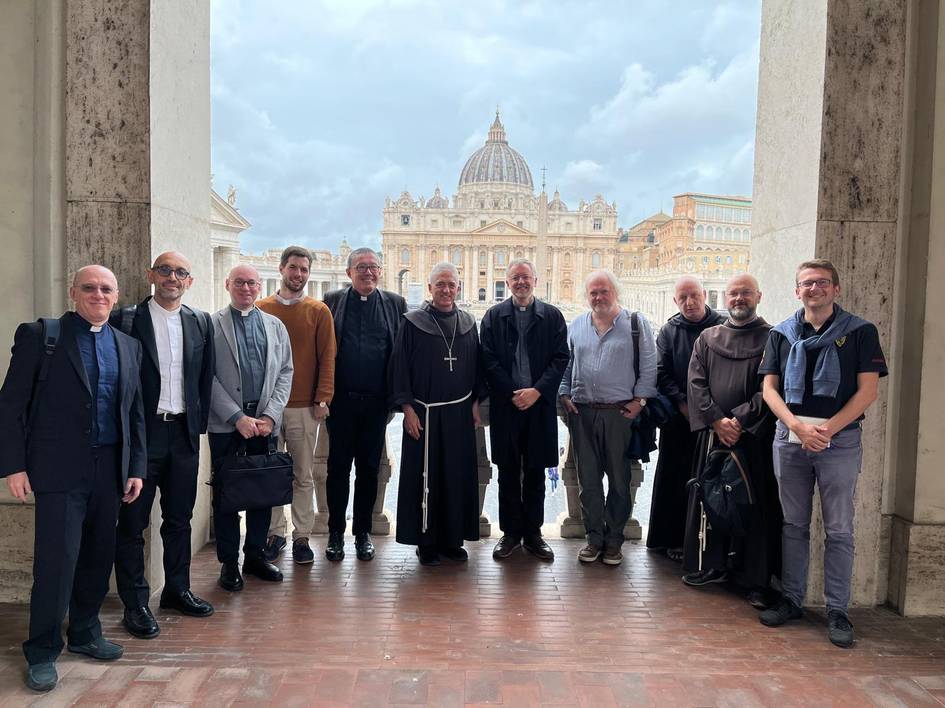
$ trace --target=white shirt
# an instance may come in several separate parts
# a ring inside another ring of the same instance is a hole
[[[152,298],[149,302],[149,306],[155,338],[155,342],[159,363],[159,371],[161,378],[161,387],[157,413],[166,413],[175,414],[184,413],[186,409],[185,405],[183,381],[183,337],[180,307],[172,311],[165,310]]]

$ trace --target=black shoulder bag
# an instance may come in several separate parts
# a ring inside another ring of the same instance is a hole
[[[706,459],[699,477],[694,481],[705,516],[712,529],[724,534],[735,537],[741,537],[747,534],[755,497],[750,480],[748,466],[744,454],[739,448],[713,447],[712,442],[715,434],[710,434]]]
[[[293,461],[289,452],[276,451],[275,436],[268,436],[267,451],[261,454],[247,454],[247,441],[242,439],[236,452],[223,458],[215,470],[209,485],[213,488],[217,508],[223,513],[270,508],[290,504],[292,499]]]

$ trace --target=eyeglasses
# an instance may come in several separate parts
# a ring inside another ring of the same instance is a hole
[[[358,273],[362,274],[370,272],[375,273],[380,272],[381,268],[379,265],[369,264],[357,264],[354,268]]]
[[[183,280],[189,277],[191,273],[183,268],[179,267],[175,269],[167,265],[161,265],[153,268],[152,270],[163,277],[167,277],[173,274],[180,280]]]
[[[90,294],[94,293],[98,291],[107,296],[115,292],[116,289],[108,285],[97,286],[92,284],[87,283],[79,286],[79,288],[83,293]]]
[[[515,275],[508,278],[512,282],[531,282],[534,278],[530,275],[524,274],[526,275]]]
[[[819,279],[797,282],[797,286],[799,289],[808,290],[815,286],[819,288],[824,289],[832,285],[833,283],[832,279],[823,278]]]
[[[755,290],[745,289],[746,290],[728,291],[725,293],[727,297],[732,298],[740,297],[743,298],[749,298],[753,296],[756,292]]]
[[[254,289],[261,282],[253,279],[246,280],[240,279],[233,279],[232,284],[235,288],[240,289],[245,286]]]

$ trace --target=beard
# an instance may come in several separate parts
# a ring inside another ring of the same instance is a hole
[[[283,278],[282,283],[282,287],[289,292],[296,293],[301,293],[305,288],[308,282],[302,281],[297,288],[289,281]]]
[[[744,322],[754,318],[756,311],[755,307],[741,306],[732,308],[729,312],[731,319],[736,322]]]

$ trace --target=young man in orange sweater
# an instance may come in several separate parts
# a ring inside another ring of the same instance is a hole
[[[291,512],[293,527],[293,560],[299,564],[308,564],[314,562],[314,555],[308,543],[315,518],[313,464],[318,426],[327,419],[333,394],[336,345],[332,315],[325,304],[305,294],[311,268],[311,252],[299,246],[290,246],[283,251],[280,261],[281,284],[278,292],[256,303],[259,309],[278,318],[287,328],[292,349],[294,372],[290,397],[284,413],[280,437],[294,461],[294,479]],[[265,554],[268,560],[274,560],[286,544],[286,520],[283,507],[273,508]]]

